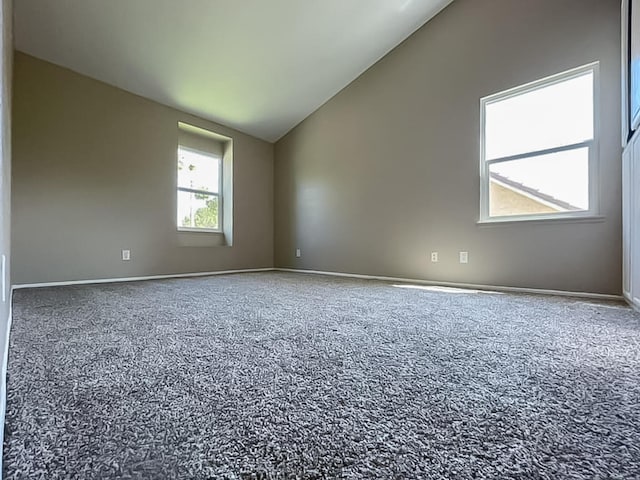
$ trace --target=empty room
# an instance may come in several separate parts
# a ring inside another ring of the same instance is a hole
[[[1,478],[14,480],[99,479],[640,479],[640,0],[2,0],[0,15],[0,346]]]

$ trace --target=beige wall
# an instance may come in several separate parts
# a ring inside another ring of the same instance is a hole
[[[396,276],[445,281],[619,294],[621,290],[620,119],[620,33],[618,0],[458,0],[284,137],[275,146],[276,266]],[[479,98],[596,60],[601,62],[600,210],[603,220],[589,223],[550,222],[477,226],[479,206]],[[458,264],[458,251],[469,251],[469,264]],[[440,263],[430,264],[429,251],[440,251]],[[295,247],[302,248],[302,258],[295,259]]]
[[[109,278],[264,267],[273,267],[273,145],[158,104],[21,53],[16,53],[13,119],[13,264],[12,280],[16,284],[56,281]],[[176,233],[176,152],[179,120],[233,138],[234,164],[234,188],[233,247],[211,246],[220,243],[201,233]],[[132,261],[121,261],[121,249],[130,249]]]

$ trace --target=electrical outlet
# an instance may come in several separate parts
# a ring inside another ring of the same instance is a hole
[[[460,251],[459,254],[459,260],[461,264],[465,264],[468,263],[468,252],[464,251]]]
[[[439,261],[438,258],[438,252],[431,252],[431,262],[436,263]]]
[[[130,250],[126,249],[123,249],[122,252],[122,260],[125,261],[129,261],[131,258],[131,254]]]
[[[296,254],[296,258],[300,258],[301,256],[301,249],[297,248],[295,254]]]

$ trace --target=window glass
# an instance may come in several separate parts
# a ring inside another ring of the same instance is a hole
[[[179,227],[190,228],[219,229],[219,197],[215,194],[208,194],[191,192],[178,190],[178,194],[177,202],[178,206],[177,215],[177,223]]]
[[[593,70],[576,77],[547,85],[537,89],[490,102],[485,105],[485,158],[489,160],[575,144],[590,140],[594,138]]]
[[[181,147],[178,151],[178,187],[199,190],[214,193],[219,193],[220,158]]]
[[[581,148],[572,150],[510,161],[492,163],[489,167],[489,216],[503,216],[582,211],[589,210],[589,148]]]

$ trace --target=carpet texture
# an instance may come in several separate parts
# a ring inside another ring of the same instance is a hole
[[[10,342],[7,414],[3,464],[5,479],[404,479],[640,479],[640,317],[624,305],[563,298],[421,288],[403,288],[386,283],[283,273],[265,273],[132,283],[19,290],[14,294],[14,319]]]

